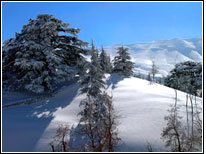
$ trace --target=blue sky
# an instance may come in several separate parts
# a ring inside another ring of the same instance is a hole
[[[20,32],[24,24],[27,24],[30,18],[35,19],[37,14],[52,14],[56,17],[70,24],[72,27],[81,29],[81,33],[79,34],[79,38],[90,43],[93,38],[96,46],[107,46],[117,44],[129,44],[139,42],[150,42],[156,40],[163,40],[175,38],[202,38],[202,2],[106,2],[108,3],[102,2],[3,2],[2,7],[2,39],[3,41],[15,36],[15,32]]]

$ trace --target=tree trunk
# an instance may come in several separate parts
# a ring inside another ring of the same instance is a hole
[[[174,131],[175,131],[178,143],[178,152],[181,152],[181,145],[178,131],[176,129],[174,125]]]
[[[192,125],[191,130],[192,128],[191,133],[191,138],[193,138],[193,133],[194,129],[193,131],[194,127],[194,121],[193,108],[192,96],[190,95],[191,109],[191,115],[192,121]],[[193,146],[192,140],[191,143],[191,150]]]
[[[188,109],[188,93],[186,96],[186,109],[187,123],[187,136],[189,136],[189,122]]]
[[[177,101],[177,90],[175,88],[175,111],[176,113]]]
[[[55,152],[55,149],[53,144],[50,144],[51,148],[52,148],[52,152]]]
[[[62,140],[63,151],[66,152],[67,152],[66,145],[67,144],[63,141]]]

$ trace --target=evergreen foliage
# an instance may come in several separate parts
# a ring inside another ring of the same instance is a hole
[[[128,48],[125,48],[122,46],[118,48],[118,53],[117,51],[118,55],[113,59],[113,66],[114,64],[113,71],[114,73],[118,73],[118,74],[126,76],[130,76],[133,75],[133,70],[132,70],[134,66],[134,64],[135,63],[131,62],[131,58],[128,51]]]
[[[111,73],[112,69],[112,64],[111,63],[110,56],[108,56],[104,50],[103,46],[101,52],[101,53],[99,57],[101,68],[103,72],[107,73]]]
[[[80,82],[82,86],[81,93],[86,93],[88,97],[89,96],[95,97],[98,96],[100,93],[101,95],[101,88],[105,88],[104,87],[105,82],[103,80],[104,76],[104,72],[101,69],[100,63],[98,57],[98,51],[99,50],[95,49],[93,42],[92,41],[91,56],[91,63],[88,63],[87,70],[84,75],[80,81]]]
[[[10,90],[14,90],[23,89],[31,91],[35,93],[42,93],[46,91],[53,91],[57,88],[57,84],[64,81],[68,80],[72,80],[78,72],[76,65],[81,62],[85,58],[81,55],[88,53],[86,49],[83,48],[87,46],[87,43],[82,41],[78,39],[77,35],[80,31],[80,29],[74,28],[70,28],[69,24],[53,17],[53,15],[43,14],[39,14],[35,20],[31,19],[30,18],[29,23],[23,26],[21,33],[16,33],[15,37],[8,40],[3,43],[2,58],[2,65],[3,82],[4,88]],[[64,33],[61,36],[60,33]]]
[[[188,93],[193,94],[197,96],[198,95],[198,91],[202,89],[202,67],[201,63],[194,62],[190,61],[185,61],[187,62],[180,63],[175,65],[175,67],[165,79],[165,85],[171,87]]]

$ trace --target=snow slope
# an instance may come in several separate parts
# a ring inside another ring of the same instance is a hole
[[[199,62],[203,61],[202,60],[202,39],[195,38],[193,39],[178,39],[164,40],[160,40],[149,43],[138,43],[126,45],[123,45],[128,48],[132,58],[133,62],[135,62],[135,67],[134,71],[137,73],[141,73],[142,74],[147,75],[151,68],[152,61],[154,61],[157,66],[158,66],[159,70],[159,75],[157,76],[166,76],[169,72],[170,70],[174,68],[174,65],[180,62],[188,61],[189,60]],[[117,48],[122,45],[115,45],[113,46],[105,47],[105,49],[112,59],[116,55],[117,49]]]
[[[169,113],[167,111],[170,107],[170,105],[174,105],[174,101],[175,93],[173,89],[157,84],[150,84],[148,81],[132,77],[130,78],[126,78],[113,74],[111,76],[107,76],[107,92],[114,97],[113,98],[114,105],[116,112],[120,115],[118,128],[120,137],[122,139],[119,151],[147,151],[146,146],[148,141],[156,151],[164,151],[164,144],[160,138],[161,130],[167,125],[163,117]],[[12,107],[3,109],[3,151],[52,151],[48,145],[54,135],[59,124],[64,123],[71,125],[77,125],[79,118],[76,114],[80,111],[79,105],[80,101],[86,96],[82,95],[79,95],[79,86],[76,82],[70,85],[65,87],[53,97],[35,104]],[[185,101],[186,97],[185,93],[178,91],[178,103],[182,116],[186,116],[185,109]],[[201,107],[201,99],[197,98],[198,105]],[[5,103],[5,98],[3,98],[3,103]]]

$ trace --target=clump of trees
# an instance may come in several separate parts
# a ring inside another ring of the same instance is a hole
[[[195,117],[194,124],[192,123],[193,127],[191,131],[187,131],[188,129],[188,125],[184,125],[186,124],[181,120],[182,118],[183,117],[179,116],[178,109],[180,109],[176,106],[172,106],[170,110],[169,111],[169,115],[165,117],[166,122],[167,120],[167,125],[163,130],[162,134],[162,138],[165,142],[165,146],[168,147],[169,147],[169,151],[174,152],[189,152],[200,151],[202,144],[202,121],[199,115],[199,112],[195,112],[197,113],[193,115],[191,115]]]
[[[86,73],[84,78],[80,82],[82,86],[81,92],[86,94],[87,98],[81,101],[80,106],[82,109],[79,114],[80,118],[81,116],[79,125],[81,125],[80,133],[78,134],[86,135],[88,139],[85,144],[84,151],[91,151],[95,152],[100,151],[115,151],[115,147],[120,139],[117,132],[116,128],[117,124],[116,121],[117,117],[115,114],[112,102],[112,97],[105,92],[101,92],[105,88],[104,75],[107,71],[107,69],[102,69],[102,65],[104,61],[104,58],[108,58],[107,57],[102,49],[102,56],[98,57],[98,51],[99,50],[95,49],[93,42],[92,44],[91,53],[91,62]],[[106,63],[103,67],[107,68],[109,67],[105,67]]]
[[[70,28],[70,25],[56,18],[52,15],[44,14],[39,14],[36,19],[30,19],[28,24],[24,25],[20,33],[16,33],[15,37],[3,42],[2,53],[2,64],[3,88],[11,91],[20,90],[25,90],[40,94],[46,92],[54,92],[58,87],[59,83],[70,80],[74,80],[78,75],[80,78],[84,75],[90,64],[83,56],[89,54],[89,50],[87,49],[88,43],[78,39],[78,35],[81,29],[75,28]],[[99,66],[95,67],[94,69],[100,68],[102,72],[107,73],[117,72],[122,75],[129,76],[133,74],[132,70],[133,64],[130,60],[131,58],[128,53],[128,49],[121,46],[118,51],[119,55],[114,58],[114,69],[109,57],[102,47],[101,53],[96,49],[94,54],[98,57],[95,61],[99,61]]]
[[[92,41],[91,54],[91,62],[87,64],[84,68],[84,76],[81,77],[79,81],[82,87],[80,88],[81,94],[86,94],[86,98],[80,102],[80,106],[81,110],[78,115],[80,118],[79,125],[77,126],[77,130],[71,132],[70,129],[65,128],[61,128],[61,135],[55,135],[59,137],[61,141],[60,144],[63,148],[60,150],[65,151],[74,151],[101,152],[106,151],[111,152],[115,151],[120,139],[118,136],[117,125],[117,116],[114,110],[112,101],[112,97],[105,92],[103,92],[105,85],[104,78],[105,78],[104,74],[109,70],[103,69],[101,64],[108,56],[102,51],[104,55],[100,56],[99,57],[98,52]],[[76,140],[73,138],[68,142],[63,141],[66,138],[61,136],[65,136],[64,130],[68,130],[72,133],[76,135],[77,137],[86,138],[80,146],[75,145]],[[55,147],[51,143],[52,151],[59,151],[59,147]],[[106,63],[103,67],[108,68],[106,65]],[[68,148],[65,148],[66,144]]]
[[[175,105],[169,111],[169,115],[164,118],[167,120],[167,127],[163,131],[162,136],[165,141],[166,139],[166,147],[170,147],[170,151],[183,152],[189,152],[200,151],[202,148],[202,121],[200,116],[201,112],[197,105],[196,98],[197,95],[202,86],[202,67],[200,63],[190,61],[177,64],[175,67],[165,79],[165,85],[171,87],[175,89]],[[182,117],[178,115],[177,98],[177,89],[186,92],[186,103],[185,108],[186,106],[186,124],[181,119]]]
[[[165,79],[165,85],[174,88],[175,90],[176,98],[177,96],[177,90],[180,90],[186,92],[186,106],[185,104],[186,110],[186,124],[185,128],[181,128],[187,132],[180,132],[179,137],[181,134],[184,136],[185,140],[181,145],[177,145],[179,146],[178,150],[185,151],[197,151],[201,149],[202,139],[202,121],[200,117],[200,113],[201,113],[198,108],[196,100],[196,96],[201,96],[202,82],[202,67],[201,63],[200,63],[189,61],[181,63],[175,65],[175,67]],[[170,146],[174,147],[174,144]]]
[[[171,87],[175,89],[180,90],[193,95],[197,96],[201,96],[202,86],[202,67],[201,63],[189,61],[185,61],[187,62],[180,63],[175,65],[175,67],[165,79],[165,86]]]
[[[190,61],[185,61],[187,62],[180,63],[175,65],[175,67],[165,79],[165,85],[174,88],[175,90],[176,98],[177,96],[177,90],[179,90],[183,91],[187,93],[186,98],[186,115],[187,123],[185,127],[186,133],[185,137],[187,142],[187,146],[186,148],[182,148],[181,150],[190,151],[197,151],[197,149],[200,149],[202,141],[202,133],[201,135],[202,127],[202,121],[200,117],[200,112],[197,106],[196,97],[197,96],[201,96],[202,86],[202,67],[201,63],[194,62]],[[189,114],[190,112],[191,116]],[[189,105],[190,102],[190,107]]]
[[[202,150],[202,121],[200,117],[201,112],[196,102],[196,96],[195,98],[195,102],[193,102],[194,98],[192,95],[189,95],[190,101],[188,98],[188,93],[186,96],[186,106],[185,104],[186,110],[186,122],[181,121],[182,117],[179,114],[179,108],[177,102],[177,91],[175,88],[175,104],[171,108],[169,111],[169,115],[165,117],[166,122],[167,120],[167,126],[163,129],[162,136],[162,137],[166,142],[165,146],[170,148],[169,151],[176,152],[189,152],[200,151],[201,148]],[[192,112],[189,112],[189,108],[190,110]],[[190,102],[190,107],[189,104],[189,100]],[[177,80],[174,81],[177,82]],[[173,84],[178,84],[176,83],[175,83]]]
[[[117,116],[114,110],[112,102],[112,97],[105,92],[98,97],[87,97],[86,99],[82,100],[80,106],[83,109],[79,112],[80,120],[77,131],[73,127],[69,127],[69,125],[65,125],[61,124],[57,129],[52,141],[49,143],[52,152],[75,152],[73,151],[82,152],[80,151],[89,152],[112,152],[116,151],[119,143],[121,139],[118,135],[117,126]],[[79,143],[78,138],[87,138],[83,142]],[[72,136],[71,138],[71,134],[75,134]]]

